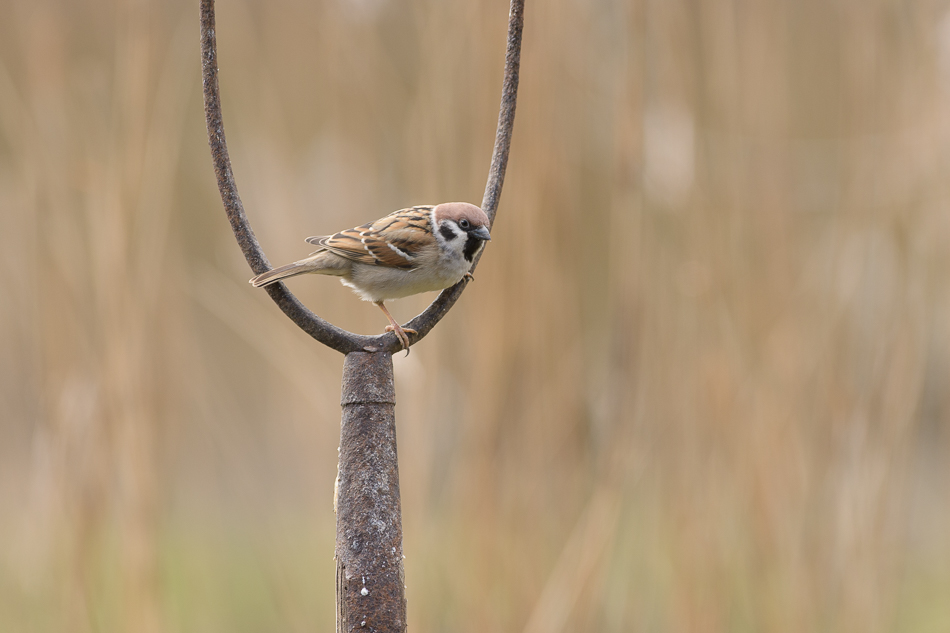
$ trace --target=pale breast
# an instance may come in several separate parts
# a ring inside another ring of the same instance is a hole
[[[463,267],[460,271],[453,266],[447,268],[439,266],[418,268],[414,270],[408,270],[366,265],[356,264],[349,275],[340,281],[353,289],[365,300],[373,302],[401,298],[421,293],[441,290],[457,283],[467,271],[467,267]]]

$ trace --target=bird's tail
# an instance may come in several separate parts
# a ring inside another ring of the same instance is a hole
[[[306,259],[278,267],[263,273],[249,280],[254,287],[262,287],[287,278],[316,271],[320,268],[310,259]]]

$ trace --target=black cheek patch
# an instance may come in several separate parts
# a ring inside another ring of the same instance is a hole
[[[450,241],[454,240],[457,236],[455,232],[447,224],[443,224],[440,228],[439,231],[446,241]]]
[[[464,257],[467,261],[471,262],[480,249],[485,243],[481,240],[473,236],[469,236],[465,245],[463,252]]]

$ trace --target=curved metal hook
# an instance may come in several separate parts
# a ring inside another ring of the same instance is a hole
[[[250,226],[234,180],[224,132],[219,91],[215,28],[214,0],[201,0],[201,41],[205,114],[212,157],[219,190],[233,232],[248,263],[255,274],[263,273],[271,267]],[[519,76],[524,0],[511,0],[503,90],[493,155],[482,207],[493,223],[501,193],[509,152],[515,112]],[[398,339],[392,332],[375,336],[358,335],[334,326],[308,309],[281,282],[266,286],[266,291],[288,317],[316,340],[344,354],[356,351],[384,351],[393,353],[402,349]],[[458,299],[468,282],[464,279],[456,285],[443,291],[427,308],[408,323],[407,327],[416,330],[417,334],[409,336],[413,344],[421,339],[441,320]],[[478,264],[477,258],[471,270]]]

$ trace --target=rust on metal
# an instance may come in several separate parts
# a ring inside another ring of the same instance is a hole
[[[401,512],[395,425],[395,397],[392,357],[389,353],[354,352],[347,355],[344,362],[342,397],[343,415],[337,484],[337,529],[336,552],[337,580],[337,632],[363,630],[390,633],[403,633],[406,629],[406,607],[402,541]]]

